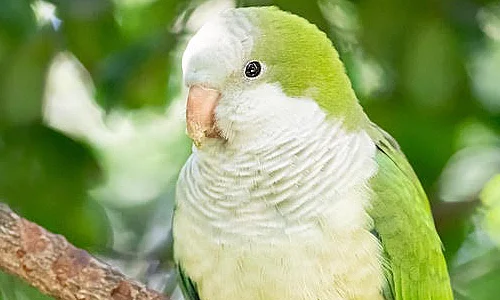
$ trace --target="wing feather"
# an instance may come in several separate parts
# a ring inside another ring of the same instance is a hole
[[[196,285],[187,275],[179,264],[178,263],[177,268],[179,279],[179,284],[183,293],[184,297],[184,299],[189,300],[200,300]]]
[[[374,225],[382,243],[392,278],[388,278],[389,286],[392,290],[395,300],[444,300],[453,299],[448,273],[442,250],[442,245],[435,229],[428,201],[417,177],[393,138],[375,125],[372,125],[371,135],[377,146],[376,160],[379,168],[371,183],[375,194],[372,207],[369,213],[374,221]]]

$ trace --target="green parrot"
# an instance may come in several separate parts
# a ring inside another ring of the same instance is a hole
[[[326,300],[349,299],[443,300],[453,298],[441,243],[435,229],[428,201],[417,177],[393,138],[370,121],[359,104],[338,54],[325,34],[304,19],[273,7],[235,8],[214,17],[199,30],[189,42],[182,58],[183,80],[189,90],[186,108],[187,131],[194,143],[193,152],[183,168],[178,179],[173,225],[174,255],[184,296],[190,300]]]

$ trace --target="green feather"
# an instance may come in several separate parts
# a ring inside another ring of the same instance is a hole
[[[375,223],[375,230],[379,236],[386,256],[386,275],[389,289],[384,294],[397,300],[428,299],[444,300],[453,299],[446,265],[442,252],[442,246],[435,229],[427,198],[414,172],[392,137],[374,125],[370,124],[358,102],[342,63],[335,49],[324,33],[304,19],[273,8],[255,8],[247,14],[255,19],[261,30],[253,55],[273,68],[267,73],[271,75],[270,82],[278,82],[289,97],[311,97],[332,117],[344,120],[345,128],[349,130],[368,130],[377,146],[378,150],[375,158],[379,167],[378,172],[371,182],[375,195],[372,207],[369,212]]]
[[[199,293],[198,295],[197,287],[196,283],[193,282],[184,271],[180,265],[181,264],[177,264],[177,268],[179,279],[179,284],[182,291],[185,299],[188,300],[200,300]]]
[[[327,113],[330,117],[343,120],[346,129],[350,131],[367,130],[377,146],[376,161],[379,169],[370,184],[374,193],[371,206],[368,212],[374,223],[374,231],[383,246],[385,259],[384,263],[387,285],[383,292],[386,299],[403,300],[444,300],[453,299],[446,265],[442,252],[441,243],[434,226],[427,198],[414,172],[394,140],[387,134],[374,125],[370,124],[358,102],[337,52],[325,34],[304,19],[274,8],[241,8],[250,20],[259,27],[250,59],[262,61],[269,69],[262,78],[255,81],[257,85],[262,79],[269,83],[278,83],[289,97],[308,97],[314,99]],[[199,299],[195,284],[179,269],[184,294],[191,300]]]
[[[443,256],[441,243],[435,229],[428,201],[416,175],[394,140],[385,132],[374,125],[370,128],[370,133],[377,146],[376,160],[378,164],[378,172],[370,183],[375,194],[369,214],[374,220],[375,229],[378,234],[387,259],[386,263],[390,276],[388,284],[395,300],[429,299],[436,300],[444,300],[453,299],[446,263]]]
[[[430,299],[440,300],[453,299],[446,265],[442,252],[441,243],[434,226],[428,201],[417,177],[395,141],[386,133],[370,123],[359,104],[338,54],[326,35],[304,19],[276,9],[277,8],[249,8],[248,15],[258,24],[261,31],[254,47],[253,58],[263,60],[270,68],[268,81],[279,83],[287,95],[293,97],[312,97],[331,117],[344,120],[345,128],[349,130],[368,130],[378,147],[376,158],[379,167],[378,172],[371,182],[375,195],[370,213],[375,223],[375,230],[379,236],[386,256],[386,275],[389,289],[383,293],[388,299],[392,297],[397,300]]]
[[[270,68],[266,73],[267,78],[261,78],[270,83],[279,83],[286,95],[292,97],[308,97],[313,99],[326,111],[330,112],[331,116],[344,119],[344,124],[346,129],[354,130],[364,126],[367,120],[357,100],[346,72],[337,52],[326,35],[314,25],[300,17],[280,10],[274,7],[241,8],[252,22],[258,25],[260,31],[257,35],[251,58],[263,62]]]

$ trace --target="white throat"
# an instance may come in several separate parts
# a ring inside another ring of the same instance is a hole
[[[259,236],[259,240],[264,240],[266,236],[274,239],[278,236],[309,234],[311,230],[321,230],[323,220],[330,220],[341,230],[363,227],[367,228],[365,208],[368,203],[369,193],[366,184],[376,171],[375,154],[375,145],[364,131],[349,133],[344,130],[340,121],[328,120],[321,109],[307,110],[306,107],[318,106],[312,99],[287,99],[283,101],[299,101],[300,110],[288,111],[287,113],[303,114],[315,122],[304,122],[302,126],[291,126],[278,136],[271,134],[263,136],[257,143],[234,143],[230,146],[216,142],[201,149],[193,148],[193,153],[180,174],[177,192],[177,206],[189,213],[195,221],[193,226],[198,226],[205,232],[209,231],[215,240],[221,241],[236,238],[250,238]],[[294,119],[301,120],[300,115]],[[275,116],[277,121],[281,116]]]

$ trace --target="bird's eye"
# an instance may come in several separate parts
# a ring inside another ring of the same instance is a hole
[[[251,61],[249,62],[248,62],[245,68],[245,76],[248,78],[254,78],[258,76],[261,72],[262,68],[260,63],[257,61]]]

